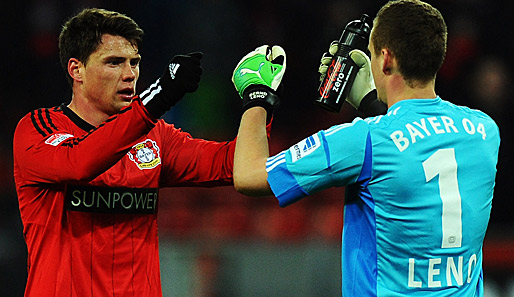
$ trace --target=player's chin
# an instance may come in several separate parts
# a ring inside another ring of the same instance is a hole
[[[129,106],[132,101],[132,99],[128,100],[118,100],[113,106],[117,113],[118,112],[127,106]]]
[[[133,101],[134,97],[133,95],[118,94],[118,100],[117,100],[119,104],[123,106],[127,106]]]

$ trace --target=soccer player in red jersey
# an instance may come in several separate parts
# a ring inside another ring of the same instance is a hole
[[[217,142],[194,138],[159,118],[187,93],[197,89],[202,71],[200,64],[202,53],[175,56],[167,66],[163,75],[139,96],[135,95],[141,57],[139,51],[143,31],[132,19],[122,14],[100,9],[85,9],[65,23],[59,38],[61,63],[72,87],[72,102],[51,108],[42,108],[32,111],[20,120],[14,135],[14,174],[25,238],[28,250],[28,278],[25,293],[25,297],[116,296],[137,296],[154,297],[162,295],[159,264],[157,222],[158,188],[178,185],[197,186],[231,185],[235,142]]]

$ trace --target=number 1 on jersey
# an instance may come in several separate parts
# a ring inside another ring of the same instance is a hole
[[[455,156],[455,152],[453,148],[450,149],[441,149],[437,151],[422,163],[425,172],[426,182],[428,182],[439,175],[438,181],[439,185],[439,192],[442,203],[442,239],[441,248],[450,248],[461,247],[462,243],[462,213],[461,198],[458,185],[457,172],[457,164]]]

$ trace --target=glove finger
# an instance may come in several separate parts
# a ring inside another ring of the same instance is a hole
[[[364,52],[360,50],[355,49],[349,52],[350,57],[356,64],[359,68],[366,67],[368,64],[368,68],[370,64],[371,63],[369,58]]]
[[[322,57],[321,60],[321,64],[324,65],[329,65],[333,57],[333,56],[329,54],[331,53],[325,52]]]
[[[339,46],[339,42],[337,40],[333,40],[335,41],[332,41],[329,48],[329,52],[331,55],[335,55],[335,54],[338,50]]]
[[[195,92],[198,88],[199,84],[193,84],[186,86],[185,89],[187,93],[191,93]]]
[[[197,60],[201,60],[203,56],[203,52],[192,52],[194,53],[190,53],[186,56],[188,56]]]
[[[197,67],[190,69],[191,74],[189,75],[195,78],[198,77],[198,81],[199,80],[203,72],[203,68],[201,67]]]
[[[285,50],[281,46],[275,45],[270,48],[270,56],[272,67],[272,73],[277,73],[273,78],[271,84],[271,88],[276,91],[281,83],[284,74],[286,69],[286,57]]]
[[[323,64],[320,64],[318,71],[320,75],[319,80],[320,82],[324,80],[325,79],[328,68],[328,66]]]
[[[199,76],[203,73],[203,68],[201,67],[200,60],[195,57],[185,56],[176,56],[173,61],[174,62],[184,66],[178,69],[178,72],[183,73],[183,75],[188,76]]]
[[[321,64],[319,67],[318,72],[323,75],[325,75],[327,71],[328,67],[327,65]]]
[[[188,80],[184,87],[186,91],[190,93],[195,91],[198,89],[201,76],[201,74],[197,74],[199,75],[191,75]]]
[[[271,48],[271,52],[270,61],[274,64],[286,65],[286,55],[284,49],[280,46],[276,45]]]
[[[200,60],[203,54],[198,52],[198,53],[189,54],[184,58],[182,64],[185,65],[178,70],[183,72],[180,73],[181,79],[184,83],[184,89],[190,93],[196,91],[204,69],[200,65]]]
[[[185,65],[198,66],[200,66],[200,58],[202,54],[200,52],[198,55],[196,52],[194,56],[186,55],[178,55],[174,56],[170,62],[171,63],[177,63]]]
[[[249,55],[255,55],[256,53],[261,54],[267,56],[269,54],[270,50],[270,49],[269,45],[263,45],[261,46],[256,48],[253,52],[249,53]]]

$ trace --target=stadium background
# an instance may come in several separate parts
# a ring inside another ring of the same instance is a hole
[[[199,90],[183,99],[165,118],[196,137],[216,140],[229,140],[236,136],[240,112],[240,102],[230,80],[232,70],[242,56],[262,44],[279,44],[285,48],[288,58],[281,107],[277,112],[272,131],[271,154],[277,153],[315,131],[354,118],[354,111],[346,105],[340,114],[329,113],[312,105],[319,84],[317,70],[320,58],[332,40],[338,39],[345,24],[366,12],[373,17],[384,1],[289,0],[285,1],[258,0],[252,1],[220,0],[161,1],[85,1],[32,0],[28,1],[11,1],[0,10],[2,45],[1,49],[0,74],[1,103],[0,108],[0,286],[1,296],[22,296],[26,277],[26,252],[12,175],[12,136],[17,121],[33,108],[53,106],[69,101],[71,93],[58,62],[57,37],[63,21],[83,7],[99,7],[116,10],[134,18],[145,32],[138,90],[142,90],[162,73],[164,65],[175,54],[201,50],[205,54],[202,61],[204,72]],[[281,210],[272,198],[249,198],[238,194],[230,186],[216,189],[179,188],[162,190],[159,210],[163,296],[340,296],[340,237],[344,188],[327,190]],[[428,1],[442,11],[449,29],[448,51],[446,61],[438,77],[436,90],[444,99],[487,111],[499,124],[502,140],[496,189],[490,225],[484,248],[484,274],[487,296],[514,296],[514,209],[509,184],[512,180],[513,124],[511,96],[508,89],[513,83],[514,49],[513,19],[514,1],[455,0],[451,1]]]

